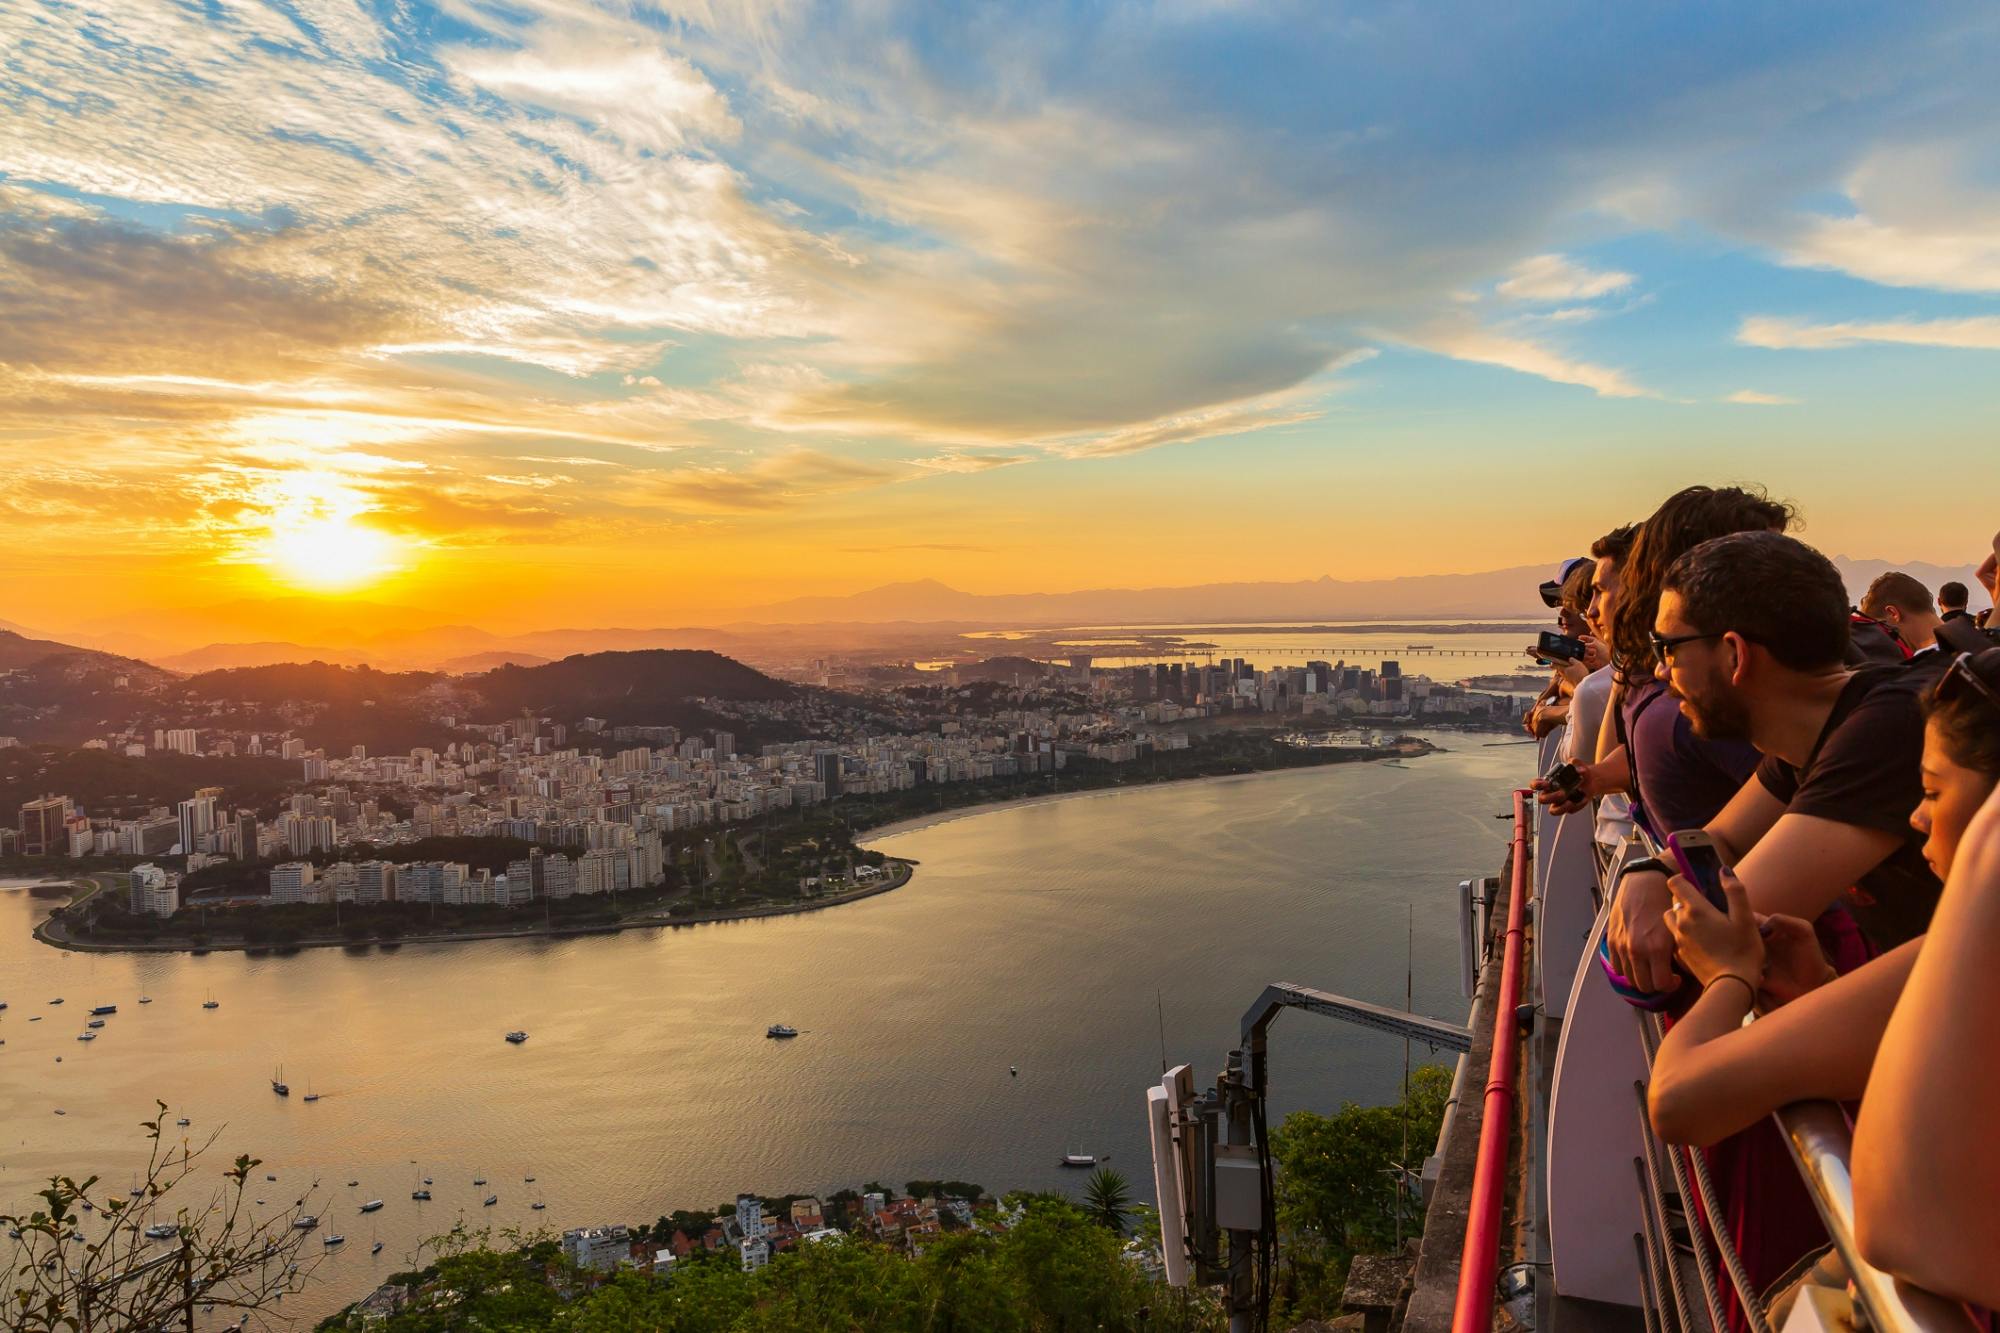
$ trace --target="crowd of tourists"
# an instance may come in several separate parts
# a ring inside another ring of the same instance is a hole
[[[1650,1073],[1649,1116],[1661,1140],[1700,1148],[1717,1183],[1724,1225],[1752,1281],[1778,1311],[1803,1283],[1845,1280],[1770,1114],[1808,1098],[1841,1102],[1853,1119],[1853,1194],[1859,1249],[1877,1267],[1990,1312],[2000,1301],[2000,966],[2000,624],[1987,627],[2000,592],[2000,548],[1966,554],[1979,588],[1884,572],[1854,601],[1834,563],[1794,535],[1795,510],[1754,490],[1688,487],[1639,523],[1608,530],[1542,588],[1562,631],[1537,645],[1553,676],[1525,723],[1538,736],[1562,727],[1561,762],[1534,785],[1550,812],[1591,818],[1606,853],[1638,836],[1656,855],[1625,857],[1607,892],[1603,941],[1594,975],[1634,1005],[1661,1011],[1666,1032]]]

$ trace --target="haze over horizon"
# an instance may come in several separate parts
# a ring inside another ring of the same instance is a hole
[[[1462,574],[1548,564],[1688,482],[1760,484],[1801,507],[1804,537],[1830,554],[1969,568],[1992,535],[1991,446],[2000,346],[1999,13],[1976,4],[1731,14],[1463,6],[1380,13],[1317,5],[817,9],[618,0],[243,0],[194,8],[151,2],[17,5],[0,14],[0,369],[0,553],[7,620],[56,635],[224,605],[266,605],[231,637],[297,641],[296,607],[382,604],[505,634],[561,626],[690,626],[926,578],[979,597]],[[228,637],[191,621],[176,636],[190,646]]]

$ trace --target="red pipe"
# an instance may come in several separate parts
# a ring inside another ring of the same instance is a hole
[[[1507,1158],[1515,1096],[1515,1075],[1519,1037],[1516,1016],[1522,989],[1523,926],[1528,885],[1528,789],[1514,791],[1514,820],[1510,897],[1499,993],[1494,1016],[1494,1031],[1474,1179],[1467,1220],[1453,1320],[1453,1333],[1490,1333],[1495,1298],[1502,1206],[1505,1194]]]

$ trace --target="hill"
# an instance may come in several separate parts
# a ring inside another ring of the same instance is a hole
[[[95,653],[91,650],[51,640],[31,638],[10,630],[0,629],[0,671],[22,669],[52,656],[67,655],[85,655],[91,657],[110,657],[110,655]]]
[[[709,697],[739,701],[777,701],[796,697],[798,689],[715,652],[703,650],[655,649],[574,655],[543,666],[504,666],[462,682],[498,713],[510,715],[526,708],[568,718],[592,715],[620,723],[702,725],[707,715],[687,702],[692,698]]]

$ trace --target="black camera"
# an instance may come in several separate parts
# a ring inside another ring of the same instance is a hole
[[[1574,763],[1565,761],[1556,765],[1545,775],[1543,780],[1547,787],[1560,791],[1573,802],[1583,800],[1582,776]]]

